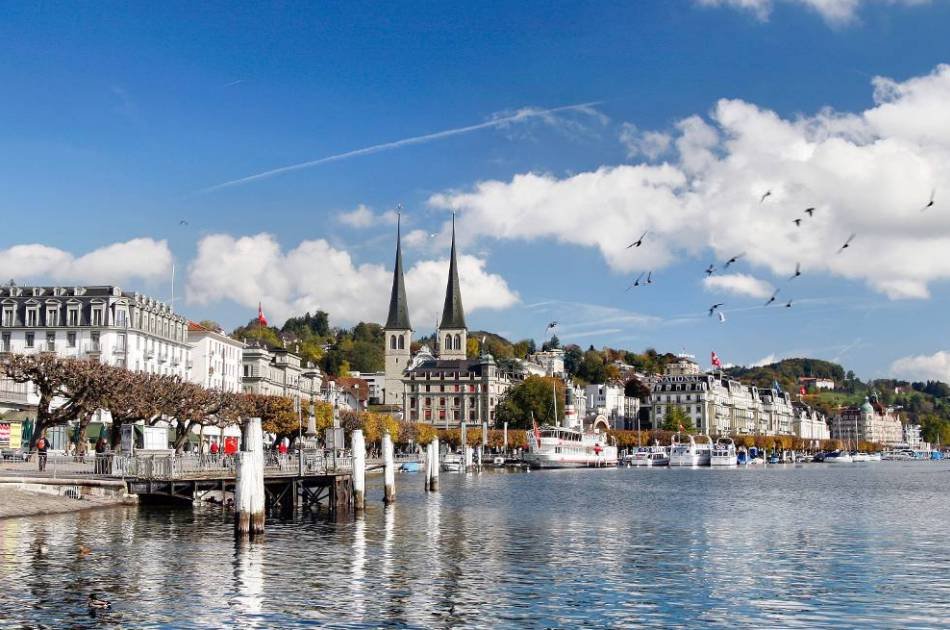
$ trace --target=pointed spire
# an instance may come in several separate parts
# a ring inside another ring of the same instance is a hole
[[[452,240],[450,265],[446,293],[440,329],[466,329],[464,310],[462,304],[457,262],[455,231],[455,216],[453,212],[452,227]]]
[[[397,217],[397,244],[390,303],[387,321],[385,328],[392,330],[411,330],[408,312],[408,307],[403,272],[401,249],[401,212]]]

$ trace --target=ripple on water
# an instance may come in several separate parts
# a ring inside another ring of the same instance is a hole
[[[731,625],[824,626],[930,626],[942,624],[950,612],[950,581],[942,575],[948,563],[944,532],[950,518],[945,481],[950,464],[883,463],[842,468],[820,466],[773,467],[763,470],[636,470],[556,471],[526,474],[443,475],[440,493],[424,494],[418,475],[399,475],[399,503],[384,509],[378,487],[371,487],[369,508],[361,521],[307,518],[292,522],[270,522],[264,543],[235,545],[228,519],[219,509],[116,509],[50,517],[0,521],[0,626],[44,625],[51,626],[283,627],[310,626],[511,627]],[[107,594],[115,609],[89,617],[84,600],[91,590]]]

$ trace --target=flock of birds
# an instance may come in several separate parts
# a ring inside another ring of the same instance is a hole
[[[627,291],[640,286],[653,284],[652,270],[645,272],[641,272],[634,281],[627,287]],[[708,308],[708,316],[717,315],[720,323],[724,323],[726,319],[725,313],[720,309],[726,304],[722,303],[715,303]],[[804,216],[798,217],[792,221],[798,229],[802,226],[803,221],[814,217],[816,207],[809,207],[804,209]],[[625,249],[640,248],[649,232],[645,230],[637,239],[629,244]],[[840,254],[850,247],[857,234],[852,232],[836,253]],[[933,188],[928,201],[920,210],[922,212],[934,206],[936,189]],[[723,270],[727,269],[746,254],[743,252],[728,259],[723,266]],[[763,306],[767,307],[776,302],[781,289],[777,288]],[[794,274],[787,281],[791,281],[802,275],[801,262],[796,262]],[[706,278],[710,277],[719,270],[711,262],[705,270]],[[763,204],[772,194],[772,190],[768,190],[760,197],[759,204]],[[794,301],[790,299],[784,304],[784,308],[791,308]]]

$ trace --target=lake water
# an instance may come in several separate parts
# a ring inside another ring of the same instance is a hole
[[[732,470],[626,469],[442,475],[439,493],[424,494],[420,474],[397,475],[398,504],[384,509],[378,479],[371,478],[366,517],[339,521],[310,517],[293,522],[270,522],[264,542],[235,546],[230,521],[218,508],[119,508],[50,517],[0,520],[0,626],[228,627],[353,626],[471,627],[690,626],[945,626],[950,622],[949,463],[886,462],[835,467],[819,464]],[[111,600],[114,608],[91,617],[84,600],[94,590]]]

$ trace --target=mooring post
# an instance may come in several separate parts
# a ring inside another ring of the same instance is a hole
[[[246,440],[238,454],[236,473],[235,502],[236,513],[235,520],[235,534],[241,537],[252,538],[264,534],[265,516],[265,502],[264,481],[263,438],[260,418],[249,418],[246,422],[244,434]]]
[[[354,507],[357,512],[363,511],[365,504],[365,477],[366,453],[364,436],[362,430],[357,429],[352,432],[351,439],[353,466],[352,474]]]
[[[470,472],[473,468],[473,450],[471,446],[466,445],[464,448],[464,456],[465,470]]]
[[[384,433],[382,437],[382,446],[384,461],[384,502],[389,505],[395,501],[395,472],[392,437],[388,433]]]
[[[424,489],[427,493],[430,489],[432,460],[432,442],[426,445],[423,455]]]
[[[431,450],[430,467],[430,474],[429,491],[437,491],[438,489],[440,466],[440,447],[438,438],[434,438],[430,445]]]

